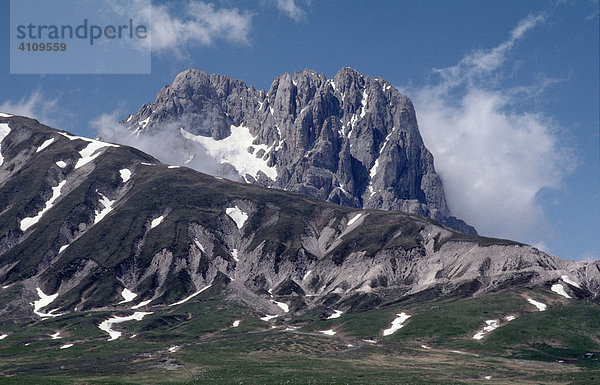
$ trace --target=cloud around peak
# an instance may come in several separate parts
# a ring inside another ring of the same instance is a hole
[[[573,170],[576,163],[572,153],[560,139],[561,128],[551,118],[539,112],[523,111],[521,106],[527,104],[553,82],[544,77],[537,79],[535,84],[524,87],[502,87],[503,74],[502,69],[509,64],[511,49],[531,30],[546,20],[545,14],[526,17],[510,33],[509,39],[491,49],[474,51],[464,57],[454,66],[434,71],[439,75],[438,80],[420,88],[404,89],[414,101],[424,142],[435,157],[435,166],[443,181],[448,201],[453,214],[474,225],[481,234],[515,239],[529,243],[547,244],[552,230],[545,217],[543,208],[538,199],[541,190],[559,188],[565,176]]]

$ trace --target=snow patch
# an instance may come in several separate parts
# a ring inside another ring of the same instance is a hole
[[[485,376],[484,379],[489,380],[493,377],[491,376]]]
[[[98,141],[92,140],[86,147],[79,152],[81,158],[77,162],[74,167],[75,170],[91,162],[102,153],[97,150],[107,147],[120,147],[117,145],[111,144]]]
[[[267,315],[269,314],[265,315],[265,316],[260,318],[260,320],[267,322],[270,320],[278,317],[278,315]]]
[[[112,205],[114,204],[115,200],[111,201],[105,196],[101,193],[98,192],[101,198],[99,203],[104,207],[100,210],[101,211],[95,210],[95,214],[94,223],[95,224],[99,223],[103,218],[111,212],[113,208]]]
[[[59,254],[61,253],[69,247],[69,245],[64,245],[62,246],[61,246],[59,250]]]
[[[205,252],[205,250],[202,244],[196,239],[195,238],[194,242],[197,247],[203,252]]]
[[[40,299],[33,302],[34,309],[34,313],[42,318],[55,317],[61,316],[63,314],[52,314],[56,309],[52,310],[47,313],[40,312],[40,310],[48,305],[54,301],[58,297],[58,293],[51,295],[46,295],[39,287],[35,289]]]
[[[369,339],[364,339],[361,341],[366,342],[372,344],[376,344],[377,342],[377,341]]]
[[[198,136],[192,134],[182,129],[180,131],[183,137],[189,140],[199,143],[205,148],[209,155],[215,159],[221,164],[228,163],[235,167],[235,168],[242,177],[248,174],[258,179],[258,173],[261,171],[269,178],[274,181],[277,177],[277,171],[275,166],[268,166],[268,161],[264,159],[258,158],[254,155],[260,150],[264,150],[266,155],[270,152],[271,148],[264,144],[252,144],[255,139],[250,132],[248,127],[231,125],[231,135],[221,140],[216,140],[210,137]],[[252,155],[247,151],[250,146],[256,147],[256,151]]]
[[[42,145],[40,145],[36,151],[36,153],[38,153],[40,152],[50,145],[55,141],[55,138],[50,138],[42,143]]]
[[[302,280],[304,281],[305,280],[309,277],[312,272],[312,270],[310,270],[306,273],[304,274],[306,275],[304,275]]]
[[[158,217],[151,221],[151,224],[150,229],[152,229],[156,227],[162,223],[165,217],[162,215]]]
[[[110,338],[109,337],[108,341],[116,340],[123,334],[120,332],[112,330],[112,325],[119,323],[136,320],[137,321],[141,321],[145,315],[153,314],[150,312],[135,312],[133,315],[125,317],[116,316],[102,322],[98,327],[102,330],[109,334]]]
[[[0,123],[0,145],[6,136],[7,137],[11,130],[7,123]],[[0,152],[0,165],[2,165],[4,160],[3,157]],[[0,150],[1,150],[1,144],[0,146]]]
[[[188,301],[194,297],[198,295],[204,291],[208,289],[212,286],[212,284],[203,288],[187,297],[182,300],[177,302],[170,305],[168,306],[176,306],[184,303]]]
[[[234,207],[226,208],[226,213],[236,224],[239,230],[240,229],[241,229],[245,223],[248,218],[248,214],[240,210],[237,205]]]
[[[130,170],[125,168],[126,169],[123,169],[119,170],[120,176],[122,180],[123,183],[125,183],[130,179],[132,174]]]
[[[486,326],[480,331],[473,336],[473,339],[480,340],[484,337],[484,335],[494,330],[499,327],[499,321],[497,320],[488,320],[484,322],[486,322],[487,326]]]
[[[241,321],[242,320],[234,320],[232,326],[233,327],[238,327],[240,325]]]
[[[282,302],[277,302],[279,301],[272,300],[272,303],[276,304],[278,306],[286,313],[290,312],[289,311],[289,306],[286,304]]]
[[[62,188],[66,183],[66,179],[58,184],[58,186],[52,187],[52,195],[50,199],[45,203],[45,207],[34,217],[28,217],[21,220],[20,227],[23,232],[38,222],[43,215],[49,210],[51,209],[56,200],[60,197]]]
[[[126,121],[128,123],[132,120],[133,116],[134,115],[129,115]]]
[[[342,311],[338,310],[334,310],[334,313],[325,319],[335,319],[340,317],[343,313]]]
[[[547,307],[547,305],[529,298],[526,300],[531,304],[537,307],[539,311],[545,311]]]
[[[136,305],[131,307],[132,310],[136,310],[140,308],[149,304],[152,300],[153,299],[151,299],[140,302],[138,305]]]
[[[394,333],[403,327],[406,320],[412,316],[407,314],[403,312],[398,314],[397,313],[397,318],[394,319],[391,323],[391,327],[387,329],[383,330],[383,335],[386,336],[390,335]]]
[[[424,349],[431,350],[431,347],[428,346],[423,344],[423,345],[420,346]]]
[[[133,301],[137,296],[137,294],[132,292],[126,288],[124,288],[121,293],[121,294],[124,299],[117,304],[121,304],[126,303]]]
[[[359,213],[354,216],[347,222],[347,226],[351,226],[353,224],[364,214],[360,213]]]
[[[168,350],[171,354],[172,353],[178,352],[181,348],[181,346],[176,345],[171,347],[169,347]]]
[[[561,275],[561,279],[566,283],[576,287],[579,288],[581,288],[580,284],[574,281],[567,275]]]
[[[96,140],[78,136],[76,136],[61,132],[58,133],[62,135],[70,140],[82,140],[89,143],[86,147],[79,152],[81,157],[75,165],[75,169],[79,168],[90,162],[101,154],[97,151],[102,148],[107,147],[121,147],[118,145],[104,142]]]
[[[64,344],[66,345],[62,345],[60,348],[62,351],[62,349],[66,349],[71,347],[75,345],[73,344]]]
[[[567,294],[564,288],[561,284],[553,284],[551,288],[552,291],[566,298],[570,299],[571,297],[571,296]]]
[[[57,160],[56,165],[61,168],[65,168],[67,165],[67,163],[63,161],[58,161]]]
[[[181,168],[180,167],[180,166],[175,165],[171,165],[166,168],[171,169]]]
[[[13,115],[5,113],[0,112],[0,117],[12,117]]]
[[[238,262],[239,260],[238,254],[238,250],[236,249],[232,249],[231,252],[231,254],[235,261]]]
[[[326,335],[332,336],[336,334],[336,332],[331,329],[327,329],[329,330],[323,330],[318,332]]]
[[[3,334],[1,335],[0,336],[0,340],[1,340],[5,339],[8,335],[7,334]]]
[[[140,125],[142,129],[146,127],[149,122],[150,117],[147,117],[147,118],[139,122],[138,123],[139,127]]]
[[[505,320],[509,322],[515,319],[516,317],[511,315],[510,316],[506,316],[505,319]]]
[[[59,339],[63,337],[60,336],[60,332],[57,332],[51,335],[51,339]]]
[[[362,96],[361,105],[362,103],[362,108],[360,116],[362,119],[366,114],[366,108],[368,96],[368,93],[364,89]]]

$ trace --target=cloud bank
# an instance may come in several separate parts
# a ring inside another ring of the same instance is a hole
[[[138,136],[118,122],[118,116],[122,115],[119,110],[109,114],[103,114],[89,124],[98,132],[98,137],[105,141],[131,146],[152,155],[160,161],[169,165],[185,166],[211,175],[224,177],[236,181],[242,181],[234,168],[230,166],[221,164],[207,153],[205,148],[199,144],[185,139],[180,133],[179,129],[182,125],[184,120],[160,126],[153,126],[152,131]],[[194,154],[191,158],[189,154]]]
[[[50,125],[55,125],[58,123],[56,119],[60,112],[64,115],[66,111],[59,111],[58,98],[50,99],[46,98],[39,90],[33,92],[29,97],[25,97],[17,101],[5,100],[0,106],[0,112],[10,113],[11,114],[24,116],[36,119]]]
[[[305,15],[305,11],[296,4],[295,0],[277,0],[277,8],[283,13],[296,21],[300,21]]]
[[[545,21],[544,15],[532,15],[521,21],[511,32],[508,40],[491,49],[473,51],[454,66],[433,71],[439,76],[437,82],[418,89],[404,89],[413,98],[424,143],[435,156],[435,166],[443,181],[448,201],[453,214],[474,225],[481,234],[515,239],[545,248],[551,229],[545,218],[543,209],[537,198],[540,191],[547,188],[559,188],[564,177],[573,170],[575,163],[571,154],[562,144],[558,136],[559,128],[550,117],[538,112],[523,112],[518,108],[538,95],[551,81],[543,79],[533,86],[502,88],[502,67],[506,65],[511,50],[529,31]]]
[[[152,6],[152,29],[151,33],[152,43],[152,50],[156,52],[173,51],[180,52],[190,45],[210,46],[219,40],[235,43],[247,44],[252,22],[252,15],[247,12],[242,12],[235,8],[231,9],[223,8],[216,9],[213,4],[196,1],[187,2],[178,16],[168,5]]]

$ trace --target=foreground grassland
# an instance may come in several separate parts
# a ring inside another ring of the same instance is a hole
[[[477,298],[451,299],[423,304],[418,301],[387,305],[371,311],[343,315],[337,319],[321,320],[316,312],[285,321],[263,322],[257,315],[216,293],[174,309],[151,309],[154,313],[140,322],[124,323],[114,328],[123,332],[122,338],[107,342],[108,335],[97,328],[99,322],[119,312],[94,312],[65,316],[13,327],[3,326],[7,337],[0,341],[0,384],[483,384],[600,384],[600,364],[598,360],[585,360],[582,355],[588,351],[598,352],[600,345],[600,305],[590,302],[555,303],[544,312],[531,311],[521,292],[504,292]],[[471,338],[487,319],[499,318],[513,314],[515,319],[502,325],[481,340]],[[401,310],[412,315],[403,328],[385,338],[381,332]],[[337,334],[327,337],[318,331],[328,329],[336,330]],[[542,301],[548,293],[541,291],[534,294]],[[239,327],[231,327],[234,319],[242,320]],[[50,338],[59,330],[61,339]],[[66,344],[74,344],[70,348],[59,349]]]

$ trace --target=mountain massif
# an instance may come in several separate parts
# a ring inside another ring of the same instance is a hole
[[[221,165],[220,173],[238,180],[305,194],[318,199],[350,207],[401,211],[429,217],[465,233],[477,234],[473,227],[452,216],[447,204],[442,183],[434,168],[433,157],[424,144],[420,135],[412,102],[386,81],[361,74],[350,68],[343,68],[331,80],[311,70],[282,75],[276,78],[267,92],[248,87],[242,80],[192,69],[179,73],[172,84],[161,89],[154,103],[143,105],[139,111],[122,122],[137,136],[151,136],[165,130],[201,146],[201,151],[189,143],[183,164],[191,164],[195,156],[210,157]]]
[[[444,293],[466,286],[473,296],[511,285],[550,285],[562,282],[573,297],[596,297],[600,287],[599,264],[577,263],[557,258],[516,242],[465,235],[426,218],[406,213],[354,209],[314,200],[303,195],[215,178],[184,167],[164,165],[150,156],[131,148],[84,138],[53,130],[25,117],[3,117],[0,124],[5,127],[1,150],[3,158],[0,170],[0,285],[19,291],[22,295],[3,305],[2,317],[36,317],[29,302],[36,299],[38,287],[45,293],[59,294],[52,302],[57,312],[74,312],[116,305],[125,289],[149,304],[167,306],[215,283],[232,288],[236,296],[260,311],[284,315],[272,302],[273,294],[294,299],[289,311],[304,311],[327,302],[330,311],[336,306],[348,311],[365,300],[372,306],[431,289]]]
[[[134,148],[77,136],[45,126],[34,119],[0,114],[0,359],[2,375],[26,376],[33,384],[47,381],[35,375],[65,376],[66,370],[77,379],[110,378],[113,374],[149,373],[149,377],[137,378],[131,383],[155,383],[172,370],[182,382],[196,377],[198,383],[232,383],[254,378],[254,383],[282,383],[290,379],[277,369],[284,365],[299,376],[295,384],[317,375],[316,383],[330,383],[353,372],[331,373],[330,361],[345,365],[404,354],[466,355],[482,358],[464,365],[468,377],[481,378],[493,360],[501,376],[520,376],[536,366],[525,359],[566,359],[598,347],[600,264],[568,261],[519,243],[461,233],[427,217],[403,212],[353,208],[312,198],[307,195],[214,177],[184,167],[168,165]],[[379,383],[395,382],[399,372],[397,359],[384,370],[359,369]],[[429,384],[432,375],[453,378],[442,366],[432,371],[430,361],[421,379]],[[232,357],[247,363],[235,372],[226,368]],[[521,362],[518,370],[511,373],[511,354]],[[274,362],[273,370],[264,367],[266,362]]]

